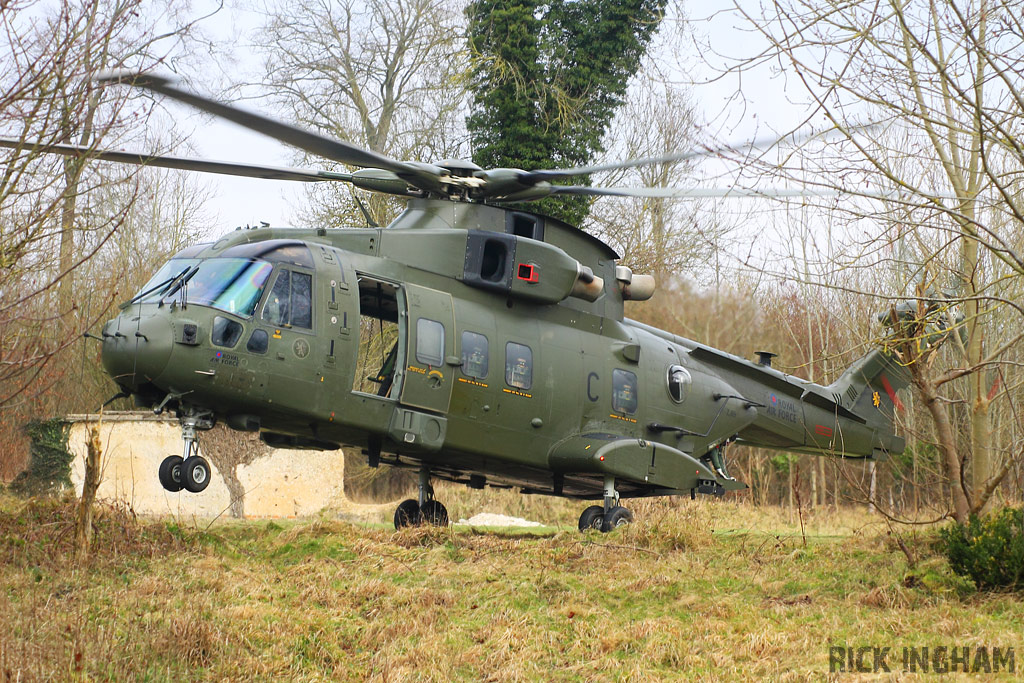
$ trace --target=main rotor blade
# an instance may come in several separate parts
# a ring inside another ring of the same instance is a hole
[[[551,185],[552,195],[592,195],[600,197],[635,197],[649,199],[678,199],[708,197],[839,197],[842,193],[835,189],[797,189],[774,187],[766,187],[762,189],[750,189],[742,187],[695,187],[691,188],[677,187],[589,187],[581,185]]]
[[[177,88],[170,79],[150,74],[115,72],[95,78],[98,83],[121,83],[150,90],[161,94],[308,152],[315,155],[358,167],[390,170],[420,189],[432,190],[438,187],[437,178],[443,174],[443,169],[429,164],[401,162],[343,141],[327,137],[259,114],[221,103],[210,98]]]
[[[127,152],[99,150],[83,146],[68,144],[50,144],[6,138],[0,138],[0,147],[15,149],[23,148],[45,153],[51,153],[80,158],[91,158],[106,161],[139,165],[264,179],[298,181],[302,182],[345,181],[351,182],[351,174],[318,170],[267,166],[210,160],[194,159],[165,155],[155,155]]]
[[[767,137],[754,140],[746,144],[737,146],[728,144],[713,146],[705,146],[676,153],[659,156],[573,168],[561,169],[538,170],[526,172],[517,179],[521,182],[526,183],[557,179],[614,170],[681,161],[708,156],[717,156],[728,152],[737,153],[773,145],[783,141],[798,143],[824,133],[820,131],[811,131],[799,136]]]
[[[698,198],[818,198],[855,197],[909,202],[911,196],[894,191],[875,191],[854,189],[844,190],[837,189],[749,188],[669,188],[647,187],[634,188],[624,187],[599,187],[550,185],[546,188],[549,194],[555,194],[673,199]],[[930,192],[922,193],[922,198],[927,197],[950,199],[955,199],[955,195],[947,192]],[[538,194],[520,199],[510,199],[506,201],[531,201],[542,197]]]
[[[835,197],[844,194],[837,190],[813,189],[766,188],[760,190],[743,188],[672,188],[650,187],[633,188],[625,187],[599,187],[551,185],[551,194],[636,197],[637,198],[667,198],[756,197]]]

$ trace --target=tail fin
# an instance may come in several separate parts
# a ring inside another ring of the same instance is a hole
[[[899,390],[907,386],[910,380],[909,372],[890,355],[877,348],[856,361],[834,382],[827,389],[835,395],[838,404],[866,420],[868,425],[875,427],[883,427],[892,434],[894,428],[895,412],[903,410],[903,405],[897,394]]]

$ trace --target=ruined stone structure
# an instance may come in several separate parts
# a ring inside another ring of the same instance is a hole
[[[101,422],[100,437],[103,448],[102,479],[97,499],[126,503],[139,514],[172,515],[186,519],[240,516],[255,518],[305,517],[342,506],[344,502],[344,451],[314,451],[265,448],[263,455],[233,459],[202,453],[202,435],[200,439],[200,451],[210,462],[214,474],[209,487],[200,494],[171,493],[163,489],[157,478],[157,470],[162,459],[171,454],[180,454],[182,447],[180,429],[176,420],[135,412],[104,414]],[[69,448],[73,456],[71,478],[77,494],[81,494],[88,427],[100,420],[98,415],[78,415],[67,418],[71,424]],[[237,433],[240,448],[252,448],[250,435]],[[221,472],[223,466],[233,467],[234,472]]]

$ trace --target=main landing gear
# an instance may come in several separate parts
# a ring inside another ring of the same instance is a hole
[[[724,480],[735,481],[735,479],[728,474],[726,468],[726,449],[736,438],[732,437],[712,449],[700,459],[711,468],[717,476]]]
[[[184,457],[176,455],[169,456],[160,463],[158,475],[161,484],[168,492],[178,492],[183,489],[193,493],[199,493],[206,489],[210,482],[211,470],[207,460],[198,455],[198,441],[196,430],[202,418],[194,416],[183,417],[181,422]]]
[[[619,496],[614,486],[614,477],[606,476],[604,482],[604,506],[594,505],[584,510],[579,519],[578,527],[581,532],[590,529],[596,529],[605,533],[629,523],[633,521],[633,514],[626,508],[618,505]]]
[[[402,502],[396,510],[394,517],[394,525],[397,530],[409,526],[418,526],[425,523],[435,526],[443,527],[449,524],[448,513],[444,505],[434,499],[434,493],[430,481],[429,467],[423,466],[419,472],[419,491],[418,500],[408,499]]]

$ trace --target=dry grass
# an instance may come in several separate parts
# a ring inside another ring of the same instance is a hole
[[[108,515],[102,518],[93,562],[75,569],[67,566],[70,550],[62,540],[40,552],[53,534],[59,504],[0,503],[0,679],[236,680],[241,679],[414,681],[481,680],[497,681],[702,679],[818,679],[827,676],[829,643],[894,646],[938,644],[1021,646],[1019,624],[1024,622],[1024,607],[1016,597],[976,595],[951,576],[943,561],[929,555],[927,535],[906,540],[925,559],[912,573],[882,526],[861,511],[819,512],[806,517],[806,545],[798,523],[783,512],[721,502],[643,501],[632,503],[638,523],[611,534],[580,535],[574,528],[580,504],[500,495],[478,510],[483,498],[438,491],[456,518],[484,510],[537,518],[555,527],[536,535],[441,529],[404,530],[326,519],[287,524],[231,522],[203,532]]]

